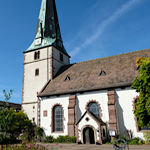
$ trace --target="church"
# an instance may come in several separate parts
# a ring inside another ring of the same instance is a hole
[[[42,0],[42,1],[35,38],[31,45],[24,53],[23,83],[22,98],[22,108],[31,120],[44,129],[45,136],[51,135],[55,137],[62,135],[76,136],[77,142],[82,144],[89,143],[93,144],[107,142],[108,136],[123,135],[131,134],[135,137],[143,138],[143,132],[138,128],[136,119],[133,113],[134,109],[134,100],[140,94],[130,88],[131,85],[134,80],[139,74],[136,64],[136,60],[141,57],[145,57],[150,56],[150,49],[132,52],[114,56],[87,61],[74,64],[70,64],[70,57],[63,44],[56,8],[55,0]]]

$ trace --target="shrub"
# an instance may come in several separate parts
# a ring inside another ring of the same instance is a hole
[[[30,135],[32,127],[33,126],[31,122],[28,118],[26,114],[24,113],[22,112],[24,111],[16,112],[14,109],[10,108],[9,110],[5,108],[1,110],[0,111],[0,133],[2,134],[1,137],[1,142],[3,138],[4,139],[6,139],[10,138],[10,140],[6,140],[4,140],[4,143],[6,143],[6,141],[8,141],[8,143],[12,143],[12,141],[16,142],[16,141],[19,136],[19,133],[20,135],[22,129],[26,129],[28,131],[29,135]]]
[[[0,134],[0,144],[5,144],[10,143],[11,139],[10,136],[6,135],[5,137],[3,134]]]
[[[130,140],[129,140],[128,144],[135,145],[136,145],[140,144],[141,140],[138,138],[134,138]]]
[[[119,136],[120,139],[124,139],[128,144],[130,140],[128,136]]]
[[[146,144],[150,143],[150,132],[146,132],[145,134],[144,132],[145,144]]]
[[[139,138],[134,138],[130,139],[129,137],[125,136],[120,136],[117,138],[115,137],[113,141],[114,142],[118,139],[124,139],[125,140],[127,144],[134,145],[143,144],[143,141]]]
[[[65,136],[59,136],[58,138],[54,139],[54,142],[59,143],[76,143],[76,137],[75,136],[71,136],[71,137],[67,135]]]
[[[55,138],[52,136],[46,136],[44,140],[42,141],[45,143],[54,143],[52,142],[59,143],[76,143],[76,137],[75,136],[71,136],[65,135],[67,136],[59,136],[56,138]]]
[[[34,132],[35,136],[36,139],[41,141],[41,137],[43,136],[43,132],[44,132],[43,128],[42,128],[38,126],[34,128]]]
[[[138,142],[140,145],[144,143],[143,142],[142,140],[138,140],[140,141]]]
[[[53,143],[54,141],[54,137],[52,136],[46,136],[44,140],[42,141],[45,143]]]

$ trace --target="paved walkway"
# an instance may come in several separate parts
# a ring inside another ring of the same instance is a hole
[[[86,145],[70,144],[48,144],[48,150],[114,150],[113,147],[114,146],[110,144],[98,145]],[[150,150],[150,145],[129,145],[129,150]],[[41,145],[45,145],[47,144],[43,144]],[[125,149],[128,150],[128,148]]]

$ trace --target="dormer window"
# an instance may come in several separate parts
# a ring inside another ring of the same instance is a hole
[[[67,76],[64,81],[70,81],[72,79],[68,76]]]
[[[63,61],[63,55],[64,54],[60,53],[60,61],[64,62]]]
[[[40,59],[40,51],[36,52],[34,54],[34,60]]]
[[[105,76],[106,74],[107,73],[103,70],[102,69],[99,75],[100,76]]]

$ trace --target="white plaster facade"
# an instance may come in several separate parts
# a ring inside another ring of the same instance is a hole
[[[94,100],[99,104],[100,104],[102,115],[102,118],[101,118],[104,122],[108,122],[109,120],[108,108],[108,104],[107,104],[108,102],[107,91],[98,91],[94,92],[88,92],[81,94],[77,94],[77,98],[76,103],[77,103],[76,108],[76,116],[77,116],[76,120],[78,121],[84,113],[85,113],[87,104],[91,101]]]
[[[36,125],[37,123],[38,119],[38,108],[37,110],[38,104],[37,105],[38,100],[37,95],[48,81],[53,78],[62,65],[68,64],[70,63],[69,58],[68,56],[62,53],[54,47],[50,46],[51,47],[44,48],[29,52],[26,52],[24,55],[24,71],[23,84],[22,103],[22,107],[25,113],[27,113],[28,116],[30,120],[33,120],[34,118]],[[34,53],[40,51],[40,58],[35,60],[34,59]],[[38,69],[39,69],[39,75],[37,76],[35,76],[35,70]],[[60,52],[63,56],[63,61],[60,61]]]
[[[60,135],[67,135],[68,133],[67,127],[68,127],[67,123],[68,119],[68,111],[69,99],[69,95],[65,95],[65,96],[42,98],[41,103],[41,127],[43,127],[46,135],[52,135],[56,137]],[[143,138],[143,133],[137,131],[136,126],[136,124],[133,112],[133,102],[134,98],[139,95],[137,94],[135,90],[131,90],[130,88],[120,89],[119,88],[115,90],[116,92],[116,105],[117,117],[119,134],[122,135],[126,135],[126,130],[131,130],[133,134],[134,138],[135,137]],[[109,128],[109,120],[108,101],[107,90],[99,90],[101,91],[86,92],[81,94],[77,93],[76,96],[76,107],[75,111],[76,115],[76,122],[80,121],[79,120],[86,111],[86,107],[88,103],[92,101],[96,101],[99,105],[101,110],[101,115],[102,113],[101,119],[103,122],[107,124],[108,130]],[[58,104],[58,103],[62,105],[64,110],[64,115],[65,119],[64,124],[65,128],[64,133],[53,133],[52,134],[50,124],[51,126],[51,109],[53,105]],[[83,121],[79,124],[78,129],[82,132],[83,128],[87,125],[90,125],[94,127],[96,131],[98,127],[96,122],[92,119],[90,119],[90,122]],[[43,117],[43,113],[44,109],[48,111],[48,115],[47,117]],[[79,138],[82,142],[82,136],[83,135],[79,134]],[[97,138],[98,140],[97,134],[96,132],[96,140]]]
[[[60,135],[68,135],[68,124],[67,126],[68,120],[68,107],[69,103],[68,99],[69,95],[65,95],[65,96],[58,97],[44,98],[41,100],[41,124],[40,122],[41,127],[43,127],[46,136],[52,135],[52,136],[56,137]],[[61,105],[63,109],[63,111],[64,119],[63,117],[64,131],[62,132],[52,132],[52,125],[51,127],[52,119],[52,110],[54,105],[57,105],[55,104]],[[44,111],[47,111],[47,116],[44,117],[43,114]]]
[[[139,94],[134,90],[129,89],[131,88],[128,88],[124,89],[116,89],[116,102],[118,123],[119,134],[122,135],[126,135],[126,130],[131,130],[131,133],[132,131],[134,137],[138,137],[143,139],[143,133],[137,131],[135,117],[133,113],[134,109],[133,106],[134,108],[133,104],[134,98],[138,96]]]

